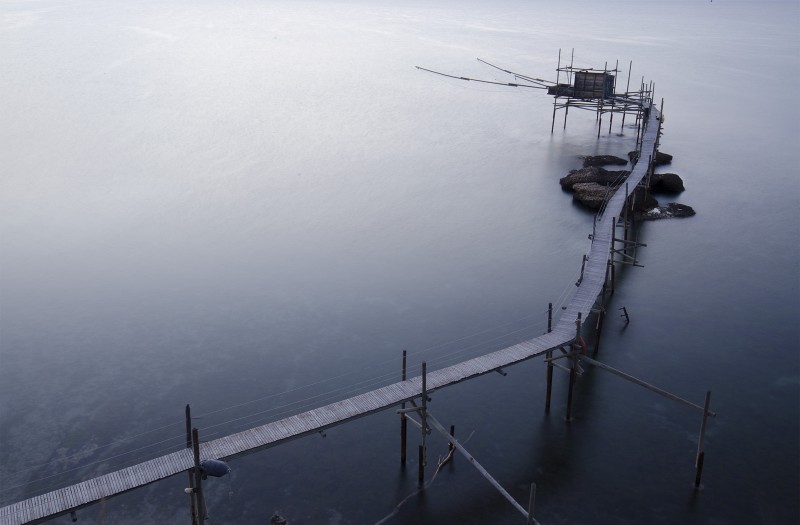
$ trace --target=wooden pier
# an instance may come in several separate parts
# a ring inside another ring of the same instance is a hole
[[[576,320],[587,318],[608,284],[608,269],[615,256],[615,230],[625,205],[626,191],[618,191],[608,200],[603,213],[596,218],[590,251],[585,261],[581,279],[574,295],[555,326],[546,334],[461,363],[426,373],[425,380],[427,393],[543,355],[555,349],[573,344],[576,340]],[[423,376],[418,376],[346,399],[231,435],[200,444],[200,459],[228,459],[258,451],[380,411],[392,408],[421,397],[423,390]],[[185,448],[129,467],[0,508],[0,525],[13,525],[38,523],[66,514],[99,501],[187,471],[195,466],[192,448]],[[650,159],[654,158],[660,131],[660,112],[651,102],[641,143],[640,162],[636,163],[626,182],[630,188],[635,188],[647,175],[651,167]]]

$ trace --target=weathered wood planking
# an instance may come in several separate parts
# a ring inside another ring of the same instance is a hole
[[[581,282],[558,322],[548,334],[426,374],[429,392],[542,355],[549,350],[571,343],[576,333],[575,321],[580,313],[583,320],[587,318],[603,288],[607,263],[609,259],[615,220],[623,208],[625,193],[618,190],[608,202],[605,213],[598,219]],[[200,451],[201,459],[228,459],[257,451],[364,416],[393,407],[420,396],[422,385],[421,376],[413,378],[257,427],[201,444]],[[0,525],[16,525],[41,522],[112,496],[155,482],[185,471],[193,466],[192,452],[187,448],[148,461],[0,508]],[[654,153],[659,129],[659,111],[652,105],[640,157]],[[636,164],[627,180],[629,187],[635,187],[645,176],[649,167],[646,162]]]

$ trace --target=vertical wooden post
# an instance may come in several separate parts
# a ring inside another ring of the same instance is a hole
[[[406,461],[407,441],[407,420],[404,413],[401,416],[401,426],[400,430],[401,434],[400,445],[400,460],[402,465],[405,465]],[[403,350],[402,359],[402,371],[401,375],[402,381],[406,381],[407,350]],[[405,401],[401,405],[401,409],[405,409]]]
[[[558,97],[558,90],[560,74],[560,69],[561,49],[559,48],[558,58],[556,88],[556,93],[554,97],[554,106],[552,119],[551,130],[552,135],[554,131],[554,126],[556,114]]]
[[[552,358],[553,354],[552,350],[548,350],[546,353],[547,362],[546,383],[546,397],[545,414],[549,414],[550,412],[552,390],[553,370],[553,362],[548,360]],[[549,334],[552,330],[552,317],[553,307],[552,303],[549,303],[548,308],[548,318],[547,331]]]
[[[419,485],[423,487],[424,481],[424,470],[426,465],[427,459],[426,440],[428,431],[427,416],[427,400],[428,396],[427,389],[427,379],[426,362],[422,362],[422,397],[420,415],[421,421],[422,443],[419,452],[420,456],[419,471]]]
[[[530,492],[528,510],[527,525],[533,525],[534,521],[534,512],[536,493],[536,483],[531,484]]]
[[[206,521],[206,509],[202,486],[202,474],[200,466],[200,461],[199,438],[197,428],[192,428],[192,443],[194,458],[194,466],[195,490],[197,501],[197,509],[198,521],[200,525],[205,525]]]
[[[612,221],[612,232],[610,252],[611,278],[611,294],[613,295],[615,288],[615,229],[617,218],[613,216]]]
[[[593,352],[593,356],[596,356],[599,350],[600,343],[602,332],[605,315],[605,309],[601,307],[598,316],[598,320],[596,330],[595,344]]]
[[[424,473],[425,467],[424,462],[425,458],[424,449],[423,445],[419,445],[418,450],[418,486],[423,488],[424,482]]]
[[[192,469],[187,470],[190,494],[189,492],[190,499],[191,521],[192,525],[198,525],[196,507],[194,488],[195,488],[194,477],[194,473]],[[193,446],[190,405],[188,403],[185,408],[186,430],[186,448],[192,448]]]
[[[630,88],[630,82],[632,67],[632,59],[629,64],[629,71],[626,88],[626,98],[628,97],[628,93]],[[625,118],[627,111],[623,111],[622,121],[621,123],[620,132],[622,133],[624,128],[625,120]],[[627,110],[627,105],[625,109]]]
[[[571,348],[571,362],[569,386],[568,395],[566,420],[571,422],[572,416],[572,409],[573,391],[577,376],[577,363],[578,341],[580,336],[581,324],[581,313],[579,312],[576,321],[576,336]]]
[[[615,266],[612,262],[611,267],[611,293],[613,296],[615,289]]]
[[[624,244],[623,249],[625,254],[628,255],[628,243],[627,243],[629,235],[628,234],[628,222],[629,188],[627,181],[625,187],[625,198],[623,210],[624,234]]]
[[[704,460],[704,438],[709,410],[711,391],[709,390],[706,394],[704,409],[700,432],[698,446],[698,450],[696,460],[696,472],[694,488],[699,490]]]

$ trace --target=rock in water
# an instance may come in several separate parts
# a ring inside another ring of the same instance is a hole
[[[673,156],[669,154],[660,151],[656,151],[654,162],[655,165],[658,166],[671,163]]]
[[[675,173],[665,173],[663,174],[657,174],[651,181],[651,187],[653,191],[670,194],[677,194],[683,192],[685,189],[682,178]]]
[[[615,193],[616,189],[611,187],[595,183],[578,183],[573,185],[574,194],[572,198],[585,206],[592,209],[599,209],[602,205],[606,198],[610,198]]]
[[[279,515],[279,514],[276,513],[271,517],[270,522],[273,525],[290,525],[288,521]]]
[[[574,185],[580,183],[596,183],[604,185],[610,185],[619,184],[622,178],[629,173],[625,171],[609,171],[599,167],[592,166],[575,170],[571,170],[567,176],[560,179],[559,182],[564,190],[572,190]]]
[[[625,165],[629,162],[625,160],[625,159],[611,155],[599,155],[595,156],[588,156],[584,157],[583,164],[584,167],[596,166],[611,165]]]
[[[690,206],[677,203],[670,203],[665,206],[658,206],[638,215],[639,220],[655,220],[669,218],[674,218],[689,217],[697,214]]]

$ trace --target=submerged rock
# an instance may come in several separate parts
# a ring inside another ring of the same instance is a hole
[[[610,165],[625,165],[629,162],[622,158],[616,156],[610,155],[599,155],[595,156],[588,156],[584,157],[583,163],[583,167],[597,166]]]

